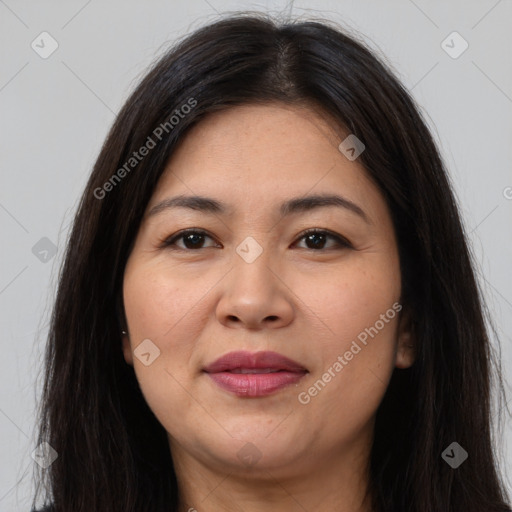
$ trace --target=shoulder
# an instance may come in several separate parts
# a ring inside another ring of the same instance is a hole
[[[53,512],[53,510],[54,510],[52,505],[48,505],[50,506],[44,507],[38,510],[34,509],[30,512]]]

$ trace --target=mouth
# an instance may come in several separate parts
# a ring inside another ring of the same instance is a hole
[[[283,388],[296,383],[308,373],[307,369],[298,363],[278,353],[269,351],[252,353],[245,351],[238,351],[226,354],[203,369],[216,385],[240,397],[260,397],[272,394]]]

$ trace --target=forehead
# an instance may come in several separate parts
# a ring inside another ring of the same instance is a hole
[[[148,206],[148,211],[160,201],[170,195],[183,194],[215,197],[227,204],[261,206],[269,204],[282,203],[284,198],[295,197],[302,195],[336,193],[342,194],[354,202],[373,203],[370,209],[382,200],[379,191],[369,178],[363,166],[356,161],[349,161],[337,148],[347,134],[330,119],[318,112],[307,108],[276,104],[239,106],[211,114],[202,120],[183,138],[171,157]]]
[[[248,162],[256,165],[255,158],[260,161],[260,168],[267,164],[275,171],[280,166],[284,174],[289,166],[307,160],[303,163],[311,161],[327,160],[335,149],[334,155],[338,156],[338,147],[343,131],[329,118],[309,108],[279,104],[245,105],[233,107],[227,110],[210,114],[196,125],[182,141],[172,157],[174,165],[185,158],[189,164],[199,159],[203,163],[205,158],[222,159],[232,164]]]

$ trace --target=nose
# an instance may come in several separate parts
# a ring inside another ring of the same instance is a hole
[[[271,268],[269,258],[264,251],[255,261],[248,263],[237,255],[234,259],[234,266],[222,281],[222,295],[217,305],[216,314],[218,321],[227,327],[257,330],[267,328],[277,328],[286,326],[292,321],[294,314],[293,293],[283,278],[283,272],[277,269],[275,265]]]

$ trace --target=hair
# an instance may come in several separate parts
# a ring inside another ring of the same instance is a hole
[[[178,487],[166,432],[145,402],[132,367],[123,360],[121,330],[126,326],[122,298],[123,273],[145,210],[166,165],[180,140],[208,114],[240,105],[277,103],[311,108],[359,138],[367,147],[357,160],[387,201],[397,237],[402,278],[402,303],[411,315],[416,355],[415,363],[408,369],[395,369],[377,415],[368,472],[373,509],[380,512],[503,512],[509,508],[495,453],[491,416],[494,378],[501,383],[501,375],[495,363],[485,320],[486,309],[475,276],[474,265],[450,181],[435,142],[415,102],[388,66],[363,42],[331,23],[315,20],[278,22],[268,16],[238,13],[206,25],[178,42],[153,64],[120,111],[102,147],[79,204],[62,265],[45,354],[44,383],[38,416],[38,443],[49,442],[59,456],[40,476],[36,496],[44,488],[45,504],[53,502],[55,512],[153,512],[178,510]],[[469,460],[453,470],[440,455],[455,440],[469,453]],[[156,145],[135,164],[130,158],[151,139]],[[178,123],[169,119],[180,112]]]

